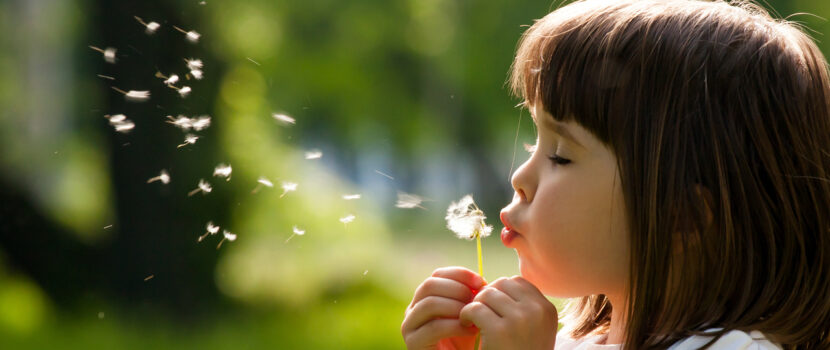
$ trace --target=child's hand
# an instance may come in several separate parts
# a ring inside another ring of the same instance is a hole
[[[558,324],[558,314],[553,304],[549,302],[537,288],[522,277],[515,276],[511,278],[500,278],[482,289],[476,296],[472,302],[463,307],[459,316],[462,326],[475,325],[480,329],[481,337],[481,349],[541,349],[550,350],[554,348]]]
[[[462,308],[473,300],[474,294],[486,284],[481,276],[470,270],[460,267],[447,267],[438,269],[417,288],[412,301],[406,311],[405,319],[402,324],[402,333],[408,349],[472,349],[477,329],[469,324],[463,327],[458,318]]]

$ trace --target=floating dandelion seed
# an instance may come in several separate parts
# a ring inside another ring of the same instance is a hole
[[[206,181],[204,179],[200,179],[197,188],[193,190],[188,193],[188,196],[191,196],[199,192],[201,192],[204,194],[211,193],[212,189],[211,185]]]
[[[339,221],[345,225],[354,221],[355,217],[356,216],[349,214],[351,215],[348,215],[339,219]]]
[[[125,98],[130,101],[141,102],[148,100],[150,97],[150,91],[139,91],[133,90],[125,91],[120,89],[116,87],[110,87],[114,90],[125,95]]]
[[[283,114],[276,113],[272,114],[272,117],[281,122],[289,124],[295,124],[296,120],[293,118],[289,116],[284,114]]]
[[[144,277],[144,282],[150,281],[149,280],[154,278],[154,275],[150,274],[152,275],[150,275],[145,278]]]
[[[213,176],[226,178],[226,181],[230,181],[231,178],[232,168],[230,165],[228,165],[221,164],[216,167],[214,171]]]
[[[223,237],[221,241],[218,244],[216,248],[217,250],[220,248],[224,241],[228,240],[226,241],[232,242],[236,240],[237,236],[237,235],[232,233],[232,232],[225,230],[223,230]]]
[[[427,209],[420,205],[424,200],[419,196],[402,192],[398,192],[397,199],[396,207],[401,208],[407,209],[416,208],[420,208],[425,210]]]
[[[537,147],[536,145],[532,145],[527,143],[523,143],[523,146],[526,151],[530,153],[534,153],[535,152]]]
[[[249,57],[246,57],[246,59],[255,64],[258,66],[261,66],[258,62],[254,60]]]
[[[145,29],[146,34],[151,35],[155,33],[160,27],[160,24],[152,21],[148,23],[145,23],[140,17],[136,16],[133,17],[141,24],[146,27],[146,31]]]
[[[203,62],[199,59],[184,59],[185,62],[189,70],[198,70],[203,68]]]
[[[169,85],[169,87],[174,89],[178,91],[178,92],[182,98],[186,98],[191,92],[192,91],[190,87],[188,86],[184,86],[180,88],[177,87],[173,85]]]
[[[168,115],[167,118],[168,119],[167,123],[173,124],[175,126],[185,131],[189,131],[192,127],[192,123],[193,123],[192,119],[182,115],[177,116],[179,117],[174,118]]]
[[[305,234],[305,230],[299,229],[297,225],[293,226],[293,232],[291,236],[290,235],[288,239],[286,239],[284,243],[286,243],[292,238],[296,235],[300,235],[300,236]]]
[[[111,47],[107,47],[106,49],[102,49],[91,45],[88,47],[103,54],[104,60],[109,63],[114,64],[116,61],[116,49]]]
[[[126,133],[132,130],[136,125],[131,121],[123,114],[118,114],[116,115],[105,115],[109,122],[114,128],[116,132]]]
[[[163,169],[162,169],[159,175],[155,177],[153,177],[147,180],[147,183],[150,183],[158,181],[162,182],[164,184],[168,184],[170,181],[170,177],[167,171]]]
[[[199,137],[196,135],[191,134],[187,134],[185,137],[184,143],[178,145],[177,148],[180,148],[188,145],[195,144]]]
[[[280,199],[281,198],[289,192],[296,191],[298,185],[297,183],[287,182],[282,182],[281,186],[284,192],[280,195]]]
[[[191,127],[196,131],[200,131],[209,127],[211,123],[211,119],[210,116],[205,115],[194,119],[191,119]]]
[[[98,74],[96,75],[99,77],[104,79],[113,80],[114,82],[115,78],[114,77]]]
[[[322,152],[318,150],[314,149],[316,150],[312,150],[305,152],[305,159],[309,160],[320,159],[322,156]]]
[[[374,170],[374,172],[389,179],[394,180],[394,178],[393,177],[378,170]]]
[[[201,80],[203,77],[203,71],[199,69],[194,69],[190,71],[190,75],[192,75],[194,79],[199,80]]]
[[[169,77],[165,76],[159,72],[157,72],[155,76],[161,78],[165,79],[163,83],[166,85],[170,86],[178,82],[179,81],[179,77],[175,74],[171,74]]]
[[[209,221],[206,226],[206,232],[202,235],[197,238],[197,242],[200,242],[209,235],[213,235],[217,234],[220,228],[219,226],[213,225],[212,221]]]
[[[346,194],[348,195],[344,195],[341,197],[345,200],[349,200],[360,199],[361,197],[361,195],[359,194]]]
[[[257,182],[257,186],[253,189],[251,193],[253,194],[258,192],[261,187],[263,186],[271,188],[274,186],[272,182],[266,178],[262,176],[258,178]]]
[[[188,40],[194,43],[198,42],[199,39],[201,35],[195,31],[191,30],[192,31],[186,31],[176,26],[173,26],[173,28],[180,32],[185,34],[187,39]]]

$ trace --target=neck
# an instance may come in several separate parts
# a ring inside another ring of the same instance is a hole
[[[614,296],[608,296],[607,296],[612,307],[612,311],[609,334],[605,342],[607,344],[622,344],[625,340],[625,332],[627,323],[625,317],[625,312],[626,306],[624,297]]]

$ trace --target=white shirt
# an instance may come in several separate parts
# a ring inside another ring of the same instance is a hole
[[[748,333],[742,331],[734,330],[724,335],[709,348],[712,350],[784,350],[781,346],[771,342],[759,331],[752,331]],[[621,344],[604,344],[608,334],[589,336],[577,339],[573,339],[567,336],[563,331],[557,334],[555,350],[622,350]],[[710,341],[713,337],[705,336],[692,336],[681,340],[670,347],[669,350],[697,350]],[[720,329],[712,329],[712,331],[716,331]]]

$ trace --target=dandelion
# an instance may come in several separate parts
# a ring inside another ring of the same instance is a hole
[[[253,194],[257,193],[263,186],[270,188],[274,186],[272,182],[266,178],[262,176],[260,177],[259,177],[257,181],[257,186],[250,192]]]
[[[188,40],[194,43],[198,42],[199,39],[201,35],[195,31],[191,30],[192,31],[186,31],[176,26],[173,26],[173,28],[180,32],[185,34],[187,40]]]
[[[190,134],[186,134],[185,137],[184,143],[178,145],[177,148],[180,148],[188,145],[195,144],[199,137],[196,135]]]
[[[213,225],[212,221],[209,221],[206,226],[206,232],[202,235],[197,238],[197,242],[200,242],[209,235],[213,235],[217,234],[220,228],[219,226]]]
[[[199,59],[184,59],[185,62],[189,70],[198,70],[203,68],[203,62]]]
[[[151,35],[153,34],[160,28],[160,24],[152,21],[148,23],[145,23],[140,17],[136,16],[133,17],[141,24],[146,27],[145,31],[147,35]]]
[[[448,228],[452,231],[460,238],[471,240],[475,238],[477,246],[478,268],[479,275],[483,277],[483,262],[481,246],[481,238],[489,236],[492,231],[493,227],[485,224],[486,217],[483,212],[474,202],[473,197],[469,194],[461,198],[458,202],[452,202],[447,211],[446,219]],[[475,340],[474,349],[479,349],[480,336],[478,334]]]
[[[212,189],[211,185],[203,179],[200,179],[196,189],[193,190],[188,193],[188,196],[191,196],[199,192],[201,192],[204,194],[211,193]]]
[[[222,239],[218,244],[216,248],[218,250],[225,240],[232,242],[236,240],[237,236],[237,235],[232,233],[232,232],[225,230],[223,230],[223,237]]]
[[[356,216],[349,214],[351,215],[348,215],[339,219],[339,221],[345,225],[354,221],[355,217]]]
[[[164,184],[168,184],[170,181],[170,177],[167,171],[163,169],[162,169],[159,175],[151,178],[147,180],[147,183],[150,183],[158,181],[162,182]]]
[[[199,69],[194,69],[190,71],[190,75],[192,75],[194,79],[199,80],[201,80],[203,77],[203,71]]]
[[[226,178],[226,181],[230,181],[232,169],[233,168],[229,165],[228,165],[221,164],[216,167],[214,171],[213,176]]]
[[[293,226],[293,232],[291,236],[290,235],[288,239],[286,239],[284,243],[286,243],[292,238],[297,235],[301,235],[300,236],[305,234],[305,230],[299,229],[297,225]]]
[[[305,159],[309,160],[320,159],[322,156],[322,152],[318,150],[314,149],[316,150],[312,150],[305,152]]]
[[[280,199],[281,198],[289,192],[296,191],[298,185],[297,183],[289,182],[282,182],[281,186],[284,192],[280,195]]]
[[[346,194],[348,195],[344,195],[341,197],[345,200],[351,200],[360,199],[361,197],[361,195],[359,194]]]
[[[106,49],[102,49],[94,46],[88,46],[88,47],[103,54],[104,60],[108,63],[114,64],[116,61],[116,49],[111,47],[107,47]]]
[[[427,209],[420,205],[423,201],[423,199],[416,195],[402,192],[398,192],[397,199],[396,207],[401,208],[407,209],[416,208],[420,208],[425,210]]]
[[[295,119],[285,114],[273,113],[272,116],[275,119],[281,122],[288,124],[293,124],[297,123]]]
[[[150,97],[150,91],[139,91],[133,90],[125,91],[120,89],[116,87],[112,87],[112,89],[120,93],[124,94],[126,99],[131,101],[140,102],[147,101]]]

